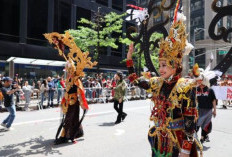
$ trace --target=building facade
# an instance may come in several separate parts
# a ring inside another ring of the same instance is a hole
[[[216,14],[216,13],[212,11],[211,6],[211,1],[210,3],[206,0],[191,0],[190,3],[190,32],[191,42],[195,44],[195,63],[199,63],[200,67],[205,68],[208,64],[211,54],[211,53],[214,55],[214,59],[213,63],[212,68],[216,66],[223,58],[229,50],[231,48],[231,33],[228,38],[230,42],[228,43],[227,43],[222,40],[218,41],[214,41],[210,39],[208,32],[208,28],[212,20]],[[217,25],[215,32],[217,32],[217,29],[223,26],[228,29],[232,27],[232,22],[231,15],[220,20]],[[220,1],[216,4],[219,6],[223,6],[232,5],[232,0],[218,0]],[[227,73],[232,75],[232,68],[230,68]]]
[[[126,3],[135,4],[141,3],[136,0],[96,0],[0,0],[0,19],[1,23],[0,28],[0,59],[2,63],[11,57],[17,57],[54,60],[62,61],[63,60],[48,43],[42,34],[49,32],[55,32],[64,33],[65,30],[72,29],[76,29],[78,25],[77,21],[81,18],[85,18],[90,20],[94,20],[94,15],[100,6],[101,13],[106,14],[112,11],[120,14],[126,11]],[[125,57],[125,53],[126,49],[125,45],[119,44],[118,49],[105,48],[101,49],[102,54],[100,58],[100,67],[105,68],[113,68],[117,67],[117,69],[125,68],[125,65],[120,63]],[[126,28],[132,24],[124,22],[123,25],[123,32],[126,32]]]

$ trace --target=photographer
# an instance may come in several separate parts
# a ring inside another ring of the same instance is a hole
[[[3,80],[4,84],[1,90],[2,93],[4,97],[4,105],[5,107],[8,111],[10,113],[8,117],[3,121],[1,125],[4,127],[6,127],[7,130],[11,130],[11,126],[15,118],[16,112],[15,104],[14,103],[13,96],[16,91],[18,91],[18,88],[14,89],[13,90],[11,86],[12,84],[12,79],[9,77],[5,77]]]

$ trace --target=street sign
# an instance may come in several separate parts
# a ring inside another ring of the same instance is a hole
[[[219,55],[223,55],[228,53],[228,51],[224,51],[220,50],[219,53]]]

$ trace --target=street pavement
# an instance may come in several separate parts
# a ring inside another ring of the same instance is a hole
[[[86,117],[83,122],[83,126],[85,135],[78,140],[76,144],[69,143],[56,146],[53,143],[58,126],[60,122],[60,108],[54,108],[38,111],[28,111],[30,112],[21,111],[17,112],[16,118],[13,126],[14,130],[6,132],[0,127],[0,156],[9,157],[13,157],[36,156],[41,157],[45,156],[64,157],[71,157],[75,156],[80,157],[151,157],[150,147],[147,138],[147,134],[150,124],[149,120],[150,110],[150,100],[140,100],[138,101],[130,101],[124,103],[124,110],[128,115],[125,120],[125,121],[117,125],[113,125],[117,116],[112,103],[104,104],[95,104],[91,105]],[[220,156],[225,157],[232,157],[232,121],[232,109],[226,109],[228,110],[220,109],[217,110],[217,117],[213,119],[213,130],[210,136],[210,142],[204,143],[204,157],[216,157]],[[0,121],[2,121],[9,113],[5,112],[0,114]]]

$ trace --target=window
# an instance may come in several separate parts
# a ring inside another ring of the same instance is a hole
[[[112,56],[117,56],[121,57],[122,55],[122,44],[118,42],[120,41],[116,40],[115,44],[116,43],[117,46],[118,44],[118,48],[116,49],[112,48]],[[111,36],[116,39],[119,39],[120,35],[121,36],[123,35],[119,33],[112,33],[112,35]]]
[[[19,18],[20,12],[20,7],[19,0],[1,0],[0,3],[1,8],[0,11],[0,40],[5,40],[9,41],[18,42],[19,40],[19,22],[20,16]]]
[[[86,19],[91,20],[91,11],[83,8],[77,7],[76,12],[76,17],[77,17],[76,21],[80,21],[81,18],[85,18]],[[77,25],[82,25],[84,24],[77,23]]]
[[[191,6],[190,10],[191,8],[191,12],[194,11],[202,10],[204,7],[204,1],[202,0],[194,0],[196,1],[192,0],[190,6]]]
[[[217,24],[219,29],[221,27],[223,26],[223,25],[223,18],[219,20]],[[222,7],[223,5],[223,0],[219,0],[216,5],[219,7]]]
[[[195,58],[195,62],[198,63],[199,67],[201,68],[205,68],[205,56],[206,58],[205,53],[205,48],[201,48],[203,49],[196,49],[195,52],[195,56],[202,54],[204,55]]]
[[[126,4],[128,4],[137,5],[136,1],[138,0],[126,0]]]
[[[112,0],[112,8],[118,10],[122,11],[123,9],[123,1],[119,0]]]
[[[64,31],[70,29],[71,27],[71,4],[57,0],[55,0],[55,4],[54,11],[55,9],[54,17],[55,15],[54,20],[54,31],[61,33],[64,33]]]
[[[96,3],[102,4],[103,5],[108,6],[108,0],[96,0]]]
[[[46,0],[28,0],[28,14],[27,27],[28,25],[27,32],[27,43],[32,44],[37,44],[41,45],[46,44],[43,34],[47,32],[48,12],[48,1]]]
[[[232,5],[232,0],[228,0],[228,4],[226,5]]]

